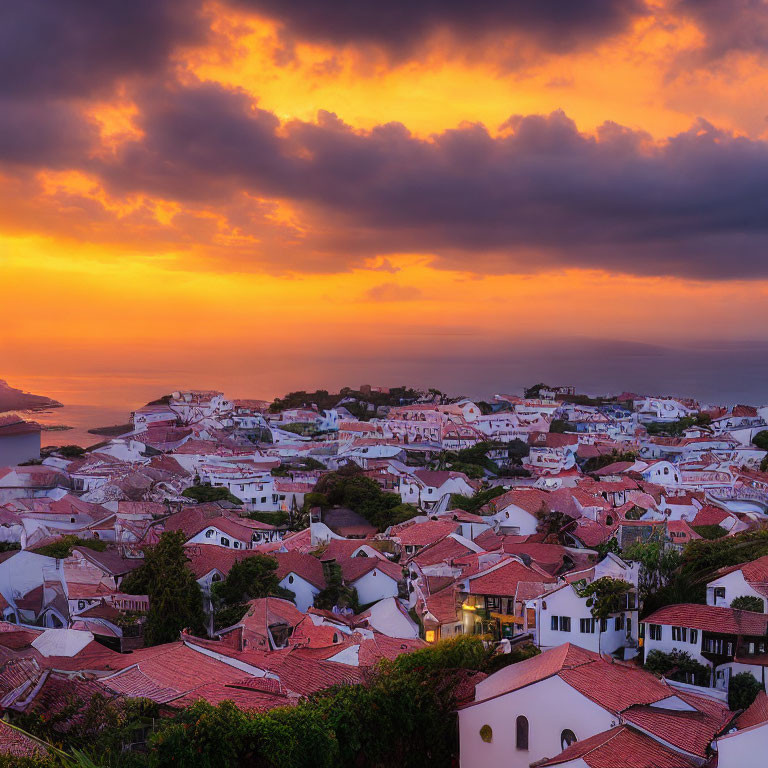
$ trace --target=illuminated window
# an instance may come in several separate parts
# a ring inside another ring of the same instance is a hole
[[[435,641],[436,637],[436,633],[435,630],[427,630],[425,633],[425,638],[428,643],[436,642]]]

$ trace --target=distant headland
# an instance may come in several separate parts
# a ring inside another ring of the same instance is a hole
[[[6,411],[25,410],[37,411],[52,408],[62,407],[63,404],[46,396],[31,394],[10,386],[5,380],[0,379],[0,412]]]

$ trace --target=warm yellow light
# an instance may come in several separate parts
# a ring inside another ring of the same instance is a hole
[[[461,606],[463,610],[471,611],[475,611],[477,610],[476,606],[472,605],[468,603],[464,602]]]
[[[435,630],[428,630],[425,632],[425,636],[426,642],[431,643],[435,642],[436,636],[436,634]]]

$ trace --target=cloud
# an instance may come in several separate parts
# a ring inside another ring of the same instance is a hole
[[[414,286],[406,286],[391,282],[387,282],[370,288],[366,293],[366,298],[373,301],[382,302],[397,302],[418,300],[424,298],[423,292],[418,288]]]
[[[4,2],[0,8],[0,96],[26,99],[42,96],[87,96],[108,94],[117,79],[129,76],[153,74],[164,67],[171,53],[179,45],[203,41],[208,26],[201,14],[199,0],[170,0],[164,3],[153,0],[100,0],[95,3],[88,0],[32,0],[28,2]]]
[[[299,216],[306,235],[293,254],[300,269],[304,250],[310,251],[315,268],[324,252],[327,272],[346,268],[369,256],[399,253],[433,253],[438,265],[475,272],[527,272],[569,267],[702,278],[749,277],[768,274],[768,205],[763,194],[768,178],[768,143],[734,136],[703,121],[657,145],[644,133],[606,122],[594,135],[582,134],[565,114],[514,116],[495,137],[481,124],[466,124],[422,140],[398,123],[357,132],[330,113],[320,113],[317,122],[290,121],[282,124],[274,114],[257,108],[246,94],[208,84],[155,93],[141,104],[143,139],[126,143],[112,159],[90,163],[116,195],[140,192],[194,202],[224,205],[228,197],[245,191],[253,196],[290,201]]]
[[[321,3],[310,0],[230,0],[233,5],[257,12],[280,23],[288,36],[337,46],[356,45],[379,47],[398,57],[419,55],[419,45],[434,32],[447,32],[467,45],[476,45],[487,36],[508,33],[518,34],[528,42],[558,53],[593,43],[627,28],[632,20],[646,10],[644,0],[537,0],[481,0],[475,3],[464,0],[392,0],[382,3],[353,0],[327,0]]]
[[[768,50],[768,4],[763,0],[674,0],[671,8],[673,13],[692,19],[704,34],[704,45],[699,53],[705,62],[710,62],[733,52],[741,52],[765,54]]]

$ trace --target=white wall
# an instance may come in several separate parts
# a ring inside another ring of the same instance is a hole
[[[397,582],[377,568],[361,577],[351,585],[357,590],[360,605],[365,605],[389,597],[396,597],[398,594],[398,586]]]
[[[189,540],[188,543],[193,544],[200,544],[215,545],[231,549],[247,549],[249,544],[221,531],[213,526],[209,527],[201,531]],[[224,543],[221,539],[226,539],[229,543]],[[210,536],[205,535],[209,532],[211,532]],[[238,544],[237,548],[234,543]]]
[[[0,437],[0,466],[14,466],[31,459],[39,459],[41,443],[40,432],[34,432],[32,433]]]
[[[762,600],[765,613],[765,596],[755,591],[744,578],[742,572],[738,570],[707,583],[706,597],[706,601],[708,605],[724,607],[730,607],[732,602],[736,597],[745,596],[753,596]],[[715,588],[725,587],[725,597],[721,598],[715,599]]]
[[[306,612],[314,603],[314,598],[320,591],[319,589],[301,577],[296,574],[291,572],[284,577],[279,583],[280,586],[291,591],[295,594],[294,603],[301,612]]]
[[[543,758],[553,757],[562,751],[560,739],[563,729],[569,729],[581,740],[619,724],[611,714],[577,692],[558,677],[552,677],[529,686],[459,711],[460,763],[462,768],[487,768],[492,765],[507,768],[527,768],[530,764]],[[526,716],[529,724],[529,750],[516,750],[516,720],[519,715]],[[491,743],[482,742],[479,731],[485,723],[492,728],[493,735]]]
[[[717,739],[718,763],[718,768],[764,768],[766,764],[766,753],[768,749],[768,722]]]

